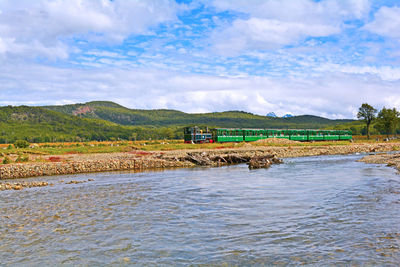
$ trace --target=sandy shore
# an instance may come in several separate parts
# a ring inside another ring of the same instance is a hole
[[[44,156],[40,156],[40,159],[34,159],[30,162],[6,164],[0,165],[0,180],[5,179],[22,178],[52,175],[72,174],[110,171],[129,170],[138,171],[156,169],[170,168],[193,167],[199,165],[190,160],[189,155],[206,155],[209,157],[225,157],[231,155],[235,157],[242,157],[249,158],[270,155],[274,155],[279,158],[310,156],[348,154],[366,152],[384,152],[398,150],[400,146],[400,143],[374,143],[372,144],[361,144],[318,146],[268,146],[267,144],[264,146],[247,144],[241,148],[218,149],[203,150],[195,149],[189,150],[155,151],[151,152],[136,150],[129,152],[120,153],[86,154],[75,154]],[[222,161],[213,163],[212,166],[217,166],[230,164],[233,162],[226,162]]]

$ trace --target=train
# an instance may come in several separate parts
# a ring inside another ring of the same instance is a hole
[[[218,143],[227,142],[247,142],[270,138],[280,138],[297,141],[321,141],[344,140],[352,140],[352,132],[348,130],[331,130],[309,129],[257,129],[235,128],[216,128],[209,130],[208,127],[202,128],[196,126],[192,127],[184,127],[184,143],[207,143],[220,142]]]

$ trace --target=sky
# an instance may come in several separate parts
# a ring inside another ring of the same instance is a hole
[[[298,115],[309,114],[335,119],[355,118],[361,103],[369,103],[379,110],[383,107],[400,109],[400,0],[195,0],[191,1],[155,0],[0,0],[0,105],[58,105],[100,100],[113,101],[127,107],[137,109],[173,109],[194,113],[239,110],[261,115],[274,112],[279,116],[286,114]]]

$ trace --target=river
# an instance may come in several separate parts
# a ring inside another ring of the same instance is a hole
[[[394,169],[379,165],[372,165],[356,162],[360,155],[324,156],[285,159],[284,164],[274,165],[268,169],[249,170],[246,165],[239,165],[216,168],[197,168],[138,173],[118,172],[33,178],[37,180],[52,182],[55,186],[0,192],[0,265],[4,266],[105,265],[148,265],[152,266],[169,265],[310,265],[374,265],[397,266],[400,261],[400,177]],[[65,184],[68,180],[95,180],[79,184]]]

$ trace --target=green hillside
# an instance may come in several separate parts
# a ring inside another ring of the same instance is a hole
[[[100,101],[95,101],[82,104],[78,104],[58,106],[46,106],[44,108],[84,118],[94,118],[101,119],[123,125],[138,126],[163,126],[167,127],[179,125],[179,126],[192,125],[207,125],[211,127],[231,127],[254,128],[322,128],[342,124],[353,120],[331,120],[320,117],[308,115],[298,116],[287,118],[274,118],[262,116],[240,111],[232,111],[197,114],[190,114],[179,111],[162,109],[156,110],[151,110],[129,109],[112,102]]]
[[[86,140],[104,140],[112,137],[117,138],[128,138],[132,134],[132,130],[126,127],[102,120],[92,119],[86,119],[68,115],[38,107],[32,107],[24,106],[14,107],[9,106],[5,107],[0,107],[0,143],[11,143],[18,139],[25,139],[31,142],[73,141]]]
[[[182,131],[182,129],[174,127],[167,128],[163,127],[145,127],[147,128],[118,125],[112,122],[106,121],[99,119],[90,119],[69,115],[39,107],[17,106],[19,107],[6,106],[8,107],[0,107],[0,143],[12,143],[16,140],[23,139],[32,142],[54,142],[65,141],[116,140],[121,139],[126,140],[172,138],[179,138]]]
[[[362,120],[353,121],[333,126],[327,127],[327,129],[344,130],[351,130],[354,136],[355,135],[366,135],[366,127],[365,122],[361,121]],[[370,134],[372,135],[376,135],[383,134],[376,128],[377,124],[377,122],[376,121],[371,124],[370,129]],[[396,132],[399,133],[399,129],[397,129]]]
[[[239,111],[232,111],[198,114],[190,114],[174,110],[145,110],[129,109],[112,102],[98,101],[82,104],[38,107],[20,106],[16,107],[12,106],[0,107],[0,143],[12,143],[16,140],[22,139],[32,142],[86,141],[95,140],[125,140],[172,139],[183,138],[183,127],[191,125],[218,127],[263,128],[343,128],[346,123],[358,124],[352,120],[331,120],[315,116],[306,115],[287,118],[272,118]]]

